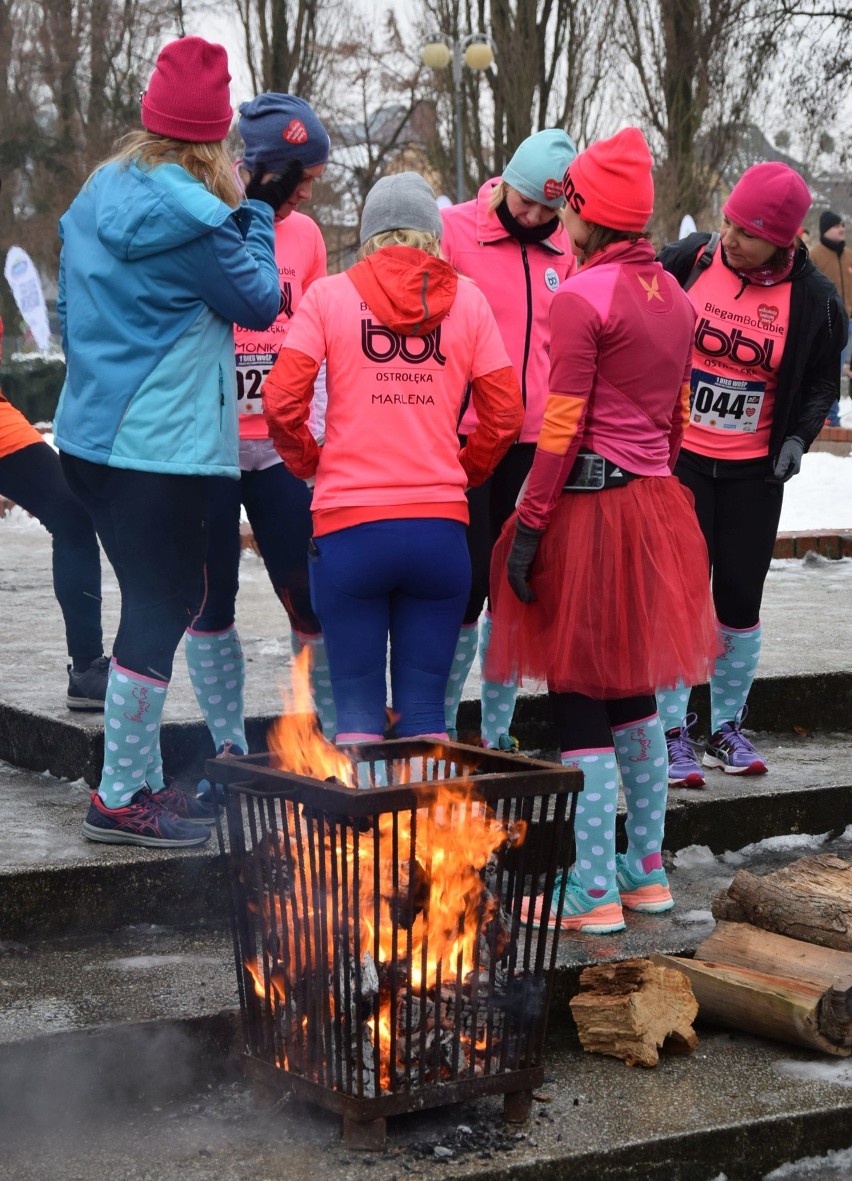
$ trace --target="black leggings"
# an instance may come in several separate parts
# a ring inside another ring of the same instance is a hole
[[[505,522],[514,511],[519,492],[531,468],[535,452],[536,443],[517,443],[512,446],[487,481],[467,493],[470,517],[467,533],[468,548],[471,560],[472,580],[471,593],[463,620],[464,624],[472,624],[479,618],[489,593],[489,581],[492,550]]]
[[[90,513],[107,556],[115,572],[121,593],[121,616],[113,650],[118,664],[134,673],[164,681],[171,679],[174,655],[200,601],[207,540],[208,477],[147,472],[109,467],[62,453],[61,460],[69,484]]]
[[[656,698],[652,695],[615,699],[605,701],[593,699],[578,693],[558,693],[551,691],[549,696],[560,752],[572,751],[587,748],[601,748],[612,746],[612,729],[625,726],[651,716],[657,712]]]
[[[773,553],[782,506],[783,484],[767,478],[768,461],[715,460],[683,449],[673,472],[693,494],[698,521],[706,541],[712,574],[712,592],[717,618],[722,625],[739,630],[753,628],[759,621],[763,590]]]
[[[0,458],[0,494],[13,501],[41,522],[52,535],[52,563],[54,592],[63,615],[69,656],[79,666],[85,666],[102,654],[100,553],[92,520],[81,502],[74,496],[67,483],[57,455],[47,443],[35,442]]]

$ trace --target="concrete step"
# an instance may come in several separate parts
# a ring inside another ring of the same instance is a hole
[[[214,834],[205,846],[177,852],[89,843],[79,828],[88,806],[89,789],[81,779],[70,781],[0,764],[0,885],[5,903],[0,911],[0,940],[110,930],[130,924],[179,925],[201,921],[223,924],[226,911],[226,883]],[[667,820],[666,848],[673,851],[694,843],[708,846],[715,852],[787,833],[841,831],[852,822],[852,776],[848,733],[810,736],[757,735],[755,740],[772,767],[766,776],[741,777],[708,770],[706,789],[670,791]],[[192,776],[177,783],[190,789],[195,780]],[[618,826],[623,827],[624,807],[622,800]]]

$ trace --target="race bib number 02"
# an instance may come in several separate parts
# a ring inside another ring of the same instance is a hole
[[[690,422],[707,428],[746,433],[756,433],[765,392],[765,383],[758,381],[747,381],[732,379],[694,369],[692,373],[690,407]]]
[[[264,353],[238,354],[236,358],[236,374],[238,407],[239,413],[246,414],[262,413],[261,386],[271,371],[276,359],[275,352]]]

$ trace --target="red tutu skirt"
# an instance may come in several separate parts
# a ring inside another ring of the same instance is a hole
[[[493,626],[485,673],[489,680],[544,681],[552,691],[577,693],[603,700],[647,694],[682,682],[689,686],[709,679],[720,645],[710,589],[708,554],[694,511],[692,496],[675,477],[638,478],[624,487],[593,492],[563,493],[540,543],[530,580],[537,602],[523,605],[508,585],[505,568],[515,532],[515,514],[507,521],[493,552],[491,571]]]

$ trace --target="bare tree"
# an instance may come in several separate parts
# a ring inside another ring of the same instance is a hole
[[[344,16],[342,3],[337,0],[236,0],[235,5],[244,38],[245,58],[254,93],[269,90],[285,93],[293,93],[314,103],[318,102],[323,92],[333,55],[339,21]]]
[[[658,161],[655,227],[663,237],[673,237],[684,214],[698,215],[704,210],[777,57],[787,24],[776,0],[622,0],[616,33],[624,59],[628,88],[639,122],[649,134]]]

